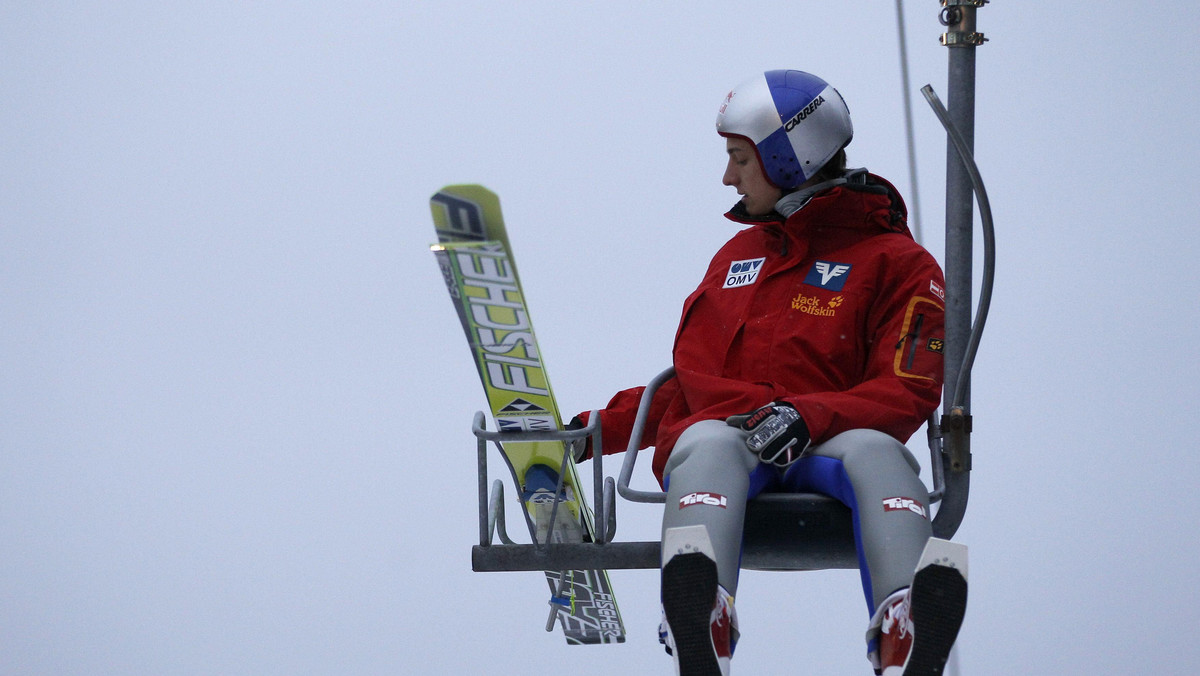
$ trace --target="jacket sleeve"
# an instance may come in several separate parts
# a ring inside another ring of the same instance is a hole
[[[605,408],[600,410],[602,443],[605,455],[623,452],[627,450],[641,399],[646,388],[642,386],[619,391],[609,402]],[[658,434],[659,423],[673,398],[679,393],[679,383],[674,377],[660,386],[654,396],[638,449],[644,449],[654,444]],[[586,411],[577,415],[585,424],[589,423],[592,411]],[[593,454],[592,444],[589,438],[585,459],[591,458]]]
[[[944,317],[943,277],[940,269],[927,252],[895,262],[908,270],[880,292],[867,315],[869,345],[864,377],[858,384],[844,391],[791,395],[781,392],[779,398],[795,407],[807,424],[814,442],[819,443],[850,429],[866,428],[885,432],[904,442],[924,423],[940,402],[943,378]]]

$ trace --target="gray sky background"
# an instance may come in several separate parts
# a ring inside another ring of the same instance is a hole
[[[472,574],[468,554],[476,535],[471,415],[486,403],[432,256],[428,195],[447,182],[481,182],[500,193],[541,344],[562,407],[569,412],[602,405],[615,390],[644,382],[666,365],[681,303],[733,226],[721,216],[737,196],[720,183],[725,153],[712,121],[729,88],[762,69],[796,67],[822,75],[848,99],[857,131],[849,160],[890,178],[909,196],[894,3],[495,3],[451,1],[437,3],[7,2],[0,4],[0,547],[0,674],[250,674],[669,673],[670,663],[657,644],[657,579],[647,570],[612,574],[630,637],[624,646],[573,648],[542,630],[547,590],[538,573]],[[962,674],[1185,674],[1200,670],[1196,436],[1200,282],[1195,209],[1197,57],[1189,32],[1200,20],[1196,3],[995,2],[979,12],[977,156],[993,203],[999,242],[996,298],[974,377],[975,455],[971,503],[957,538],[971,546],[971,601],[959,648]],[[737,673],[869,674],[861,638],[867,620],[854,570],[797,574],[744,573],[738,602],[744,638],[733,666]],[[915,89],[928,82],[945,98],[946,50],[938,44],[937,1],[906,2],[926,245],[941,259],[945,137]],[[619,538],[655,537],[657,508],[621,504]],[[644,462],[636,482],[652,485]]]

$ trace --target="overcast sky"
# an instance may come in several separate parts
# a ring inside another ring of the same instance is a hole
[[[500,193],[544,357],[567,414],[602,405],[615,390],[642,383],[667,365],[681,303],[735,227],[721,216],[737,196],[720,182],[725,152],[712,123],[729,88],[766,68],[804,68],[834,83],[848,101],[856,129],[849,162],[888,177],[909,196],[894,3],[563,2],[0,2],[0,674],[249,674],[670,673],[657,639],[657,576],[648,570],[612,573],[629,636],[624,646],[570,648],[543,628],[548,591],[539,573],[472,574],[468,554],[477,537],[472,414],[486,403],[432,255],[428,196],[445,183],[480,182]],[[997,220],[998,270],[993,311],[974,375],[975,451],[970,505],[956,539],[970,545],[971,600],[958,647],[962,674],[1190,674],[1200,670],[1195,417],[1200,329],[1196,188],[1197,4],[993,2],[979,12],[977,155]],[[741,674],[869,674],[861,637],[867,622],[855,571],[743,574],[738,604],[743,636],[733,668]],[[916,89],[929,82],[946,98],[946,59],[935,0],[906,2],[925,243],[942,261],[945,137]],[[655,538],[660,508],[621,504],[618,538]],[[635,482],[651,486],[647,461]],[[920,434],[909,445],[927,459]]]

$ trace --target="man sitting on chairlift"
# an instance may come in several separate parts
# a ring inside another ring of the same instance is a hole
[[[863,169],[847,169],[845,148],[853,138],[849,111],[839,92],[817,76],[791,69],[762,73],[731,90],[719,108],[716,124],[729,156],[722,183],[735,188],[741,199],[725,216],[744,227],[717,252],[698,287],[684,303],[673,351],[674,376],[655,393],[642,445],[655,447],[653,470],[667,493],[663,522],[662,618],[660,637],[681,676],[727,676],[739,632],[734,606],[747,501],[764,492],[814,492],[835,498],[850,507],[868,616],[867,653],[877,674],[941,674],[965,612],[965,590],[926,589],[913,576],[931,535],[930,502],[916,461],[904,444],[939,405],[942,389],[944,280],[936,260],[910,235],[904,201],[891,183]],[[609,449],[625,449],[644,387],[619,392],[600,413],[603,437]],[[592,451],[581,441],[573,451],[580,461]],[[573,423],[587,424],[588,412]]]

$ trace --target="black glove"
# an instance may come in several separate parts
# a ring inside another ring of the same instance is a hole
[[[776,402],[762,407],[748,414],[733,416],[727,419],[727,424],[738,427],[750,433],[746,443],[749,450],[759,456],[760,461],[783,468],[788,467],[802,456],[811,442],[807,426],[797,411],[791,405]]]
[[[564,443],[567,454],[577,463],[583,462],[587,456],[590,437],[583,437],[565,441]],[[583,429],[585,425],[579,416],[574,416],[571,421],[564,426],[564,430],[578,430]]]

